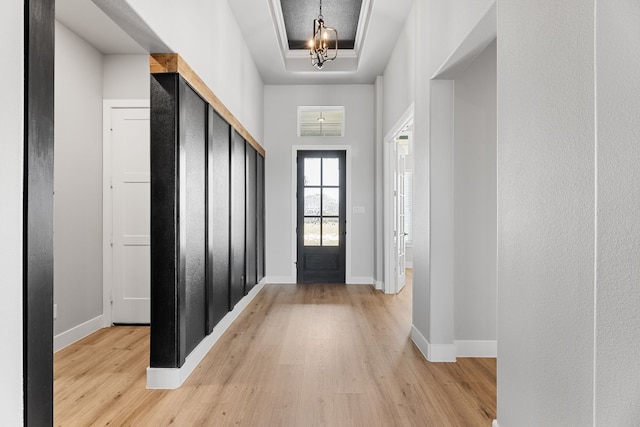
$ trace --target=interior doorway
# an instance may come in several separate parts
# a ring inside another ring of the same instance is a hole
[[[411,242],[412,216],[413,174],[413,104],[400,119],[385,139],[384,150],[384,237],[386,242],[384,256],[384,292],[388,294],[397,294],[404,288],[406,281],[406,268],[412,268],[412,247]]]

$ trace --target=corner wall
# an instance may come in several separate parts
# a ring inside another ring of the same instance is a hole
[[[463,342],[472,345],[491,341],[495,349],[496,331],[496,313],[497,297],[496,290],[497,214],[496,113],[496,41],[494,41],[462,72],[455,77],[454,89],[454,240],[453,266],[454,289],[454,337],[457,347]],[[458,347],[457,356],[464,356]]]
[[[597,214],[596,307],[597,323],[595,333],[596,342],[595,363],[595,423],[599,426],[611,425],[626,426],[637,425],[640,419],[638,404],[640,397],[640,365],[637,358],[640,353],[640,223],[640,168],[638,162],[640,158],[640,123],[638,116],[640,109],[640,84],[637,79],[640,68],[640,3],[633,1],[598,1],[596,11],[597,134],[596,149],[597,173]]]

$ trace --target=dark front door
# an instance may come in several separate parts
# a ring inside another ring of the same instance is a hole
[[[297,283],[326,282],[324,283],[345,283],[346,192],[346,158],[345,151],[309,151],[299,150],[297,156]]]

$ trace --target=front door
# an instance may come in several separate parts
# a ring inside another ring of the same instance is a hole
[[[346,151],[311,151],[299,150],[297,156],[297,283],[345,283],[345,275],[346,199]]]

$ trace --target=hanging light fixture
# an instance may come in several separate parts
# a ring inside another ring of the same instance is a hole
[[[313,21],[313,36],[309,43],[311,61],[312,65],[322,70],[324,63],[336,59],[338,47],[338,37],[337,30],[331,27],[325,27],[322,12],[322,0],[320,0],[320,9],[318,18]]]

